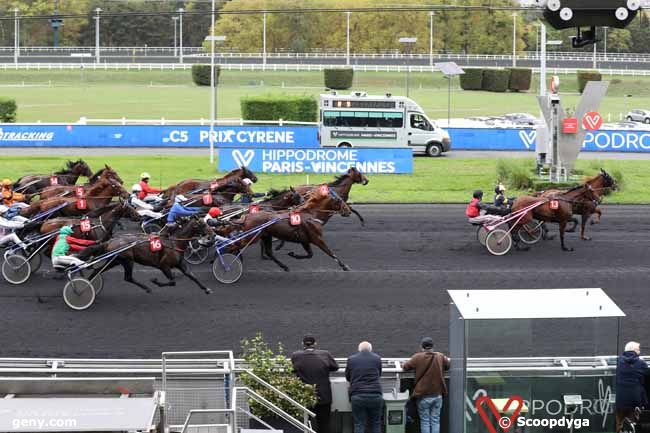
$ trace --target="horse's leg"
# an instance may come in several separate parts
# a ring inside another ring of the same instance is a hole
[[[278,245],[276,246],[275,251],[278,251],[284,247],[285,241],[281,240],[280,240]]]
[[[286,272],[289,272],[289,268],[276,257],[273,252],[272,243],[272,236],[268,235],[263,235],[261,241],[262,247],[267,257],[270,259],[280,267]]]
[[[591,215],[589,214],[583,214],[582,216],[581,227],[580,236],[583,241],[589,241],[592,239],[589,237],[585,236],[585,232],[586,224],[589,219]]]
[[[351,269],[341,261],[329,248],[325,243],[321,236],[322,233],[312,234],[310,233],[310,242],[318,247],[329,256],[335,260],[343,270],[348,271]]]
[[[122,258],[118,258],[115,262],[119,261],[122,266],[124,270],[124,280],[137,286],[144,290],[147,293],[151,293],[153,290],[144,284],[137,281],[133,278],[133,270],[134,266],[132,261],[130,259]]]
[[[169,281],[165,283],[158,280],[157,277],[150,279],[151,282],[155,284],[159,287],[171,287],[176,285],[176,282],[173,273],[170,268],[165,265],[161,263],[159,269],[165,276]]]
[[[352,206],[348,206],[351,212],[355,214],[359,219],[362,226],[363,227],[365,227],[365,221],[364,219],[358,211],[352,208]]]
[[[591,220],[591,225],[598,224],[601,222],[602,212],[600,208],[598,207],[597,206],[594,210],[593,214],[597,216],[597,218],[592,218]]]
[[[578,218],[576,218],[572,216],[570,220],[569,220],[573,225],[565,230],[567,232],[575,232],[576,229],[579,223],[577,219]]]
[[[567,220],[562,219],[559,223],[560,232],[561,246],[562,250],[565,251],[573,251],[573,248],[567,248],[565,245],[564,237],[566,229]]]
[[[192,272],[189,268],[184,260],[180,260],[178,265],[176,267],[186,276],[190,279],[196,284],[207,294],[211,294],[212,290],[202,284]]]
[[[302,245],[304,249],[307,253],[306,255],[298,255],[293,252],[290,252],[287,254],[295,259],[309,259],[313,257],[313,253],[310,242],[304,242],[300,245]]]
[[[544,240],[552,240],[554,239],[554,235],[549,235],[549,230],[547,224],[544,222],[543,222],[541,227],[543,231],[543,235],[542,235]]]

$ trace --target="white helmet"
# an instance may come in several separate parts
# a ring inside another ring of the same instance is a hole
[[[175,203],[180,203],[187,200],[185,196],[179,194],[175,196]]]
[[[141,192],[142,190],[141,184],[137,183],[133,185],[131,190],[133,191],[131,192]]]
[[[243,178],[242,181],[245,184],[249,186],[253,183],[251,179],[247,178]]]

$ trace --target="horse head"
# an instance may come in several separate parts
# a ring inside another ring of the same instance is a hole
[[[369,183],[369,179],[355,167],[351,167],[348,171],[347,174],[354,182],[355,183],[359,183],[365,186]]]
[[[128,191],[123,187],[121,183],[114,179],[107,179],[108,185],[113,196],[117,196],[123,199],[127,199],[130,195]]]
[[[123,181],[116,171],[111,167],[105,164],[105,168],[103,170],[105,176],[111,179],[113,179],[123,185]]]
[[[131,221],[138,222],[142,220],[141,215],[137,211],[129,202],[129,201],[124,199],[120,197],[119,200],[120,204],[118,212],[118,218],[128,217]]]
[[[609,188],[615,191],[618,187],[618,185],[615,178],[611,176],[608,172],[601,168],[599,177],[602,177],[603,181],[603,187],[605,188]]]
[[[68,160],[67,167],[73,175],[74,174],[90,178],[94,175],[93,174],[90,168],[86,162],[80,159],[80,160],[73,162]]]
[[[245,178],[251,180],[255,184],[258,180],[257,176],[247,167],[243,166],[240,169],[242,173],[241,174],[241,178]]]

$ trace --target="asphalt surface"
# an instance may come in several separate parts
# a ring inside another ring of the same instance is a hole
[[[163,350],[239,349],[241,339],[262,331],[269,342],[281,341],[289,351],[297,347],[305,331],[317,334],[321,345],[340,357],[354,351],[360,339],[369,339],[383,356],[405,356],[413,352],[422,336],[431,335],[441,351],[447,348],[449,311],[447,289],[584,288],[601,286],[628,315],[621,322],[621,341],[633,340],[649,345],[647,290],[650,268],[646,254],[650,247],[648,207],[605,207],[602,224],[587,228],[595,240],[588,242],[580,241],[576,234],[569,234],[567,242],[575,252],[561,252],[558,240],[545,241],[528,251],[514,251],[504,257],[492,257],[475,239],[475,229],[466,222],[463,205],[358,205],[368,224],[363,229],[355,218],[333,218],[326,228],[326,242],[352,270],[345,272],[318,250],[312,260],[296,261],[285,254],[296,246],[286,248],[279,256],[292,270],[286,274],[273,263],[260,260],[257,246],[246,252],[244,278],[235,285],[219,285],[212,277],[208,264],[194,268],[200,279],[215,291],[207,296],[186,278],[179,279],[177,287],[155,288],[152,295],[123,282],[120,269],[106,275],[104,289],[93,307],[83,312],[68,310],[61,297],[63,282],[41,275],[42,270],[23,286],[12,286],[0,280],[0,357],[158,357]],[[500,326],[492,323],[479,326],[470,356],[520,356],[612,354],[616,352],[614,323],[573,322],[562,321]],[[136,266],[135,277],[146,284],[154,276],[163,277],[157,270]],[[36,290],[46,298],[40,305],[35,298]],[[483,333],[498,341],[485,339]]]

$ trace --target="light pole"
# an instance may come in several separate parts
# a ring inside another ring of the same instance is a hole
[[[17,64],[19,55],[20,37],[20,22],[18,14],[20,9],[16,8],[14,10],[15,21],[14,19],[14,63]]]
[[[607,61],[607,35],[608,27],[603,27],[604,31],[604,40],[603,38],[604,46],[604,60]]]
[[[215,41],[226,41],[226,36],[214,36],[215,14],[215,0],[212,0],[210,35],[205,39],[210,41],[211,48],[210,79],[211,86],[210,99],[210,130],[209,134],[210,152],[210,164],[214,164],[214,129],[216,118],[217,105],[215,75]]]
[[[516,66],[516,31],[517,25],[516,21],[517,17],[517,13],[516,12],[512,14],[513,20],[513,31],[512,52],[512,67],[515,68]]]
[[[174,16],[172,16],[174,32],[173,42],[174,52],[173,56],[176,57],[177,55],[177,22],[179,18],[180,17]]]
[[[429,15],[429,25],[430,29],[429,40],[429,54],[430,66],[433,66],[433,18],[435,14],[435,12],[430,10]]]
[[[267,60],[267,14],[265,11],[263,14],[263,69],[264,71],[266,66]]]
[[[95,10],[96,14],[95,19],[96,23],[95,28],[95,51],[96,63],[100,63],[100,12],[103,10],[100,8],[96,8]]]
[[[409,59],[411,51],[412,46],[417,42],[417,37],[403,37],[399,39],[399,43],[404,44],[406,48],[405,47],[407,57],[407,61],[405,62],[407,67],[407,77],[406,82],[407,98],[409,97],[410,91],[410,74]]]
[[[183,15],[184,11],[183,7],[178,9],[179,15],[179,61],[182,65],[183,61]],[[213,14],[214,16],[214,3],[213,5]],[[213,21],[214,21],[214,17],[213,16]]]
[[[598,43],[594,42],[593,47],[593,69],[597,69],[597,44]]]
[[[350,18],[351,12],[346,12],[347,19],[346,34],[346,65],[350,65]]]

